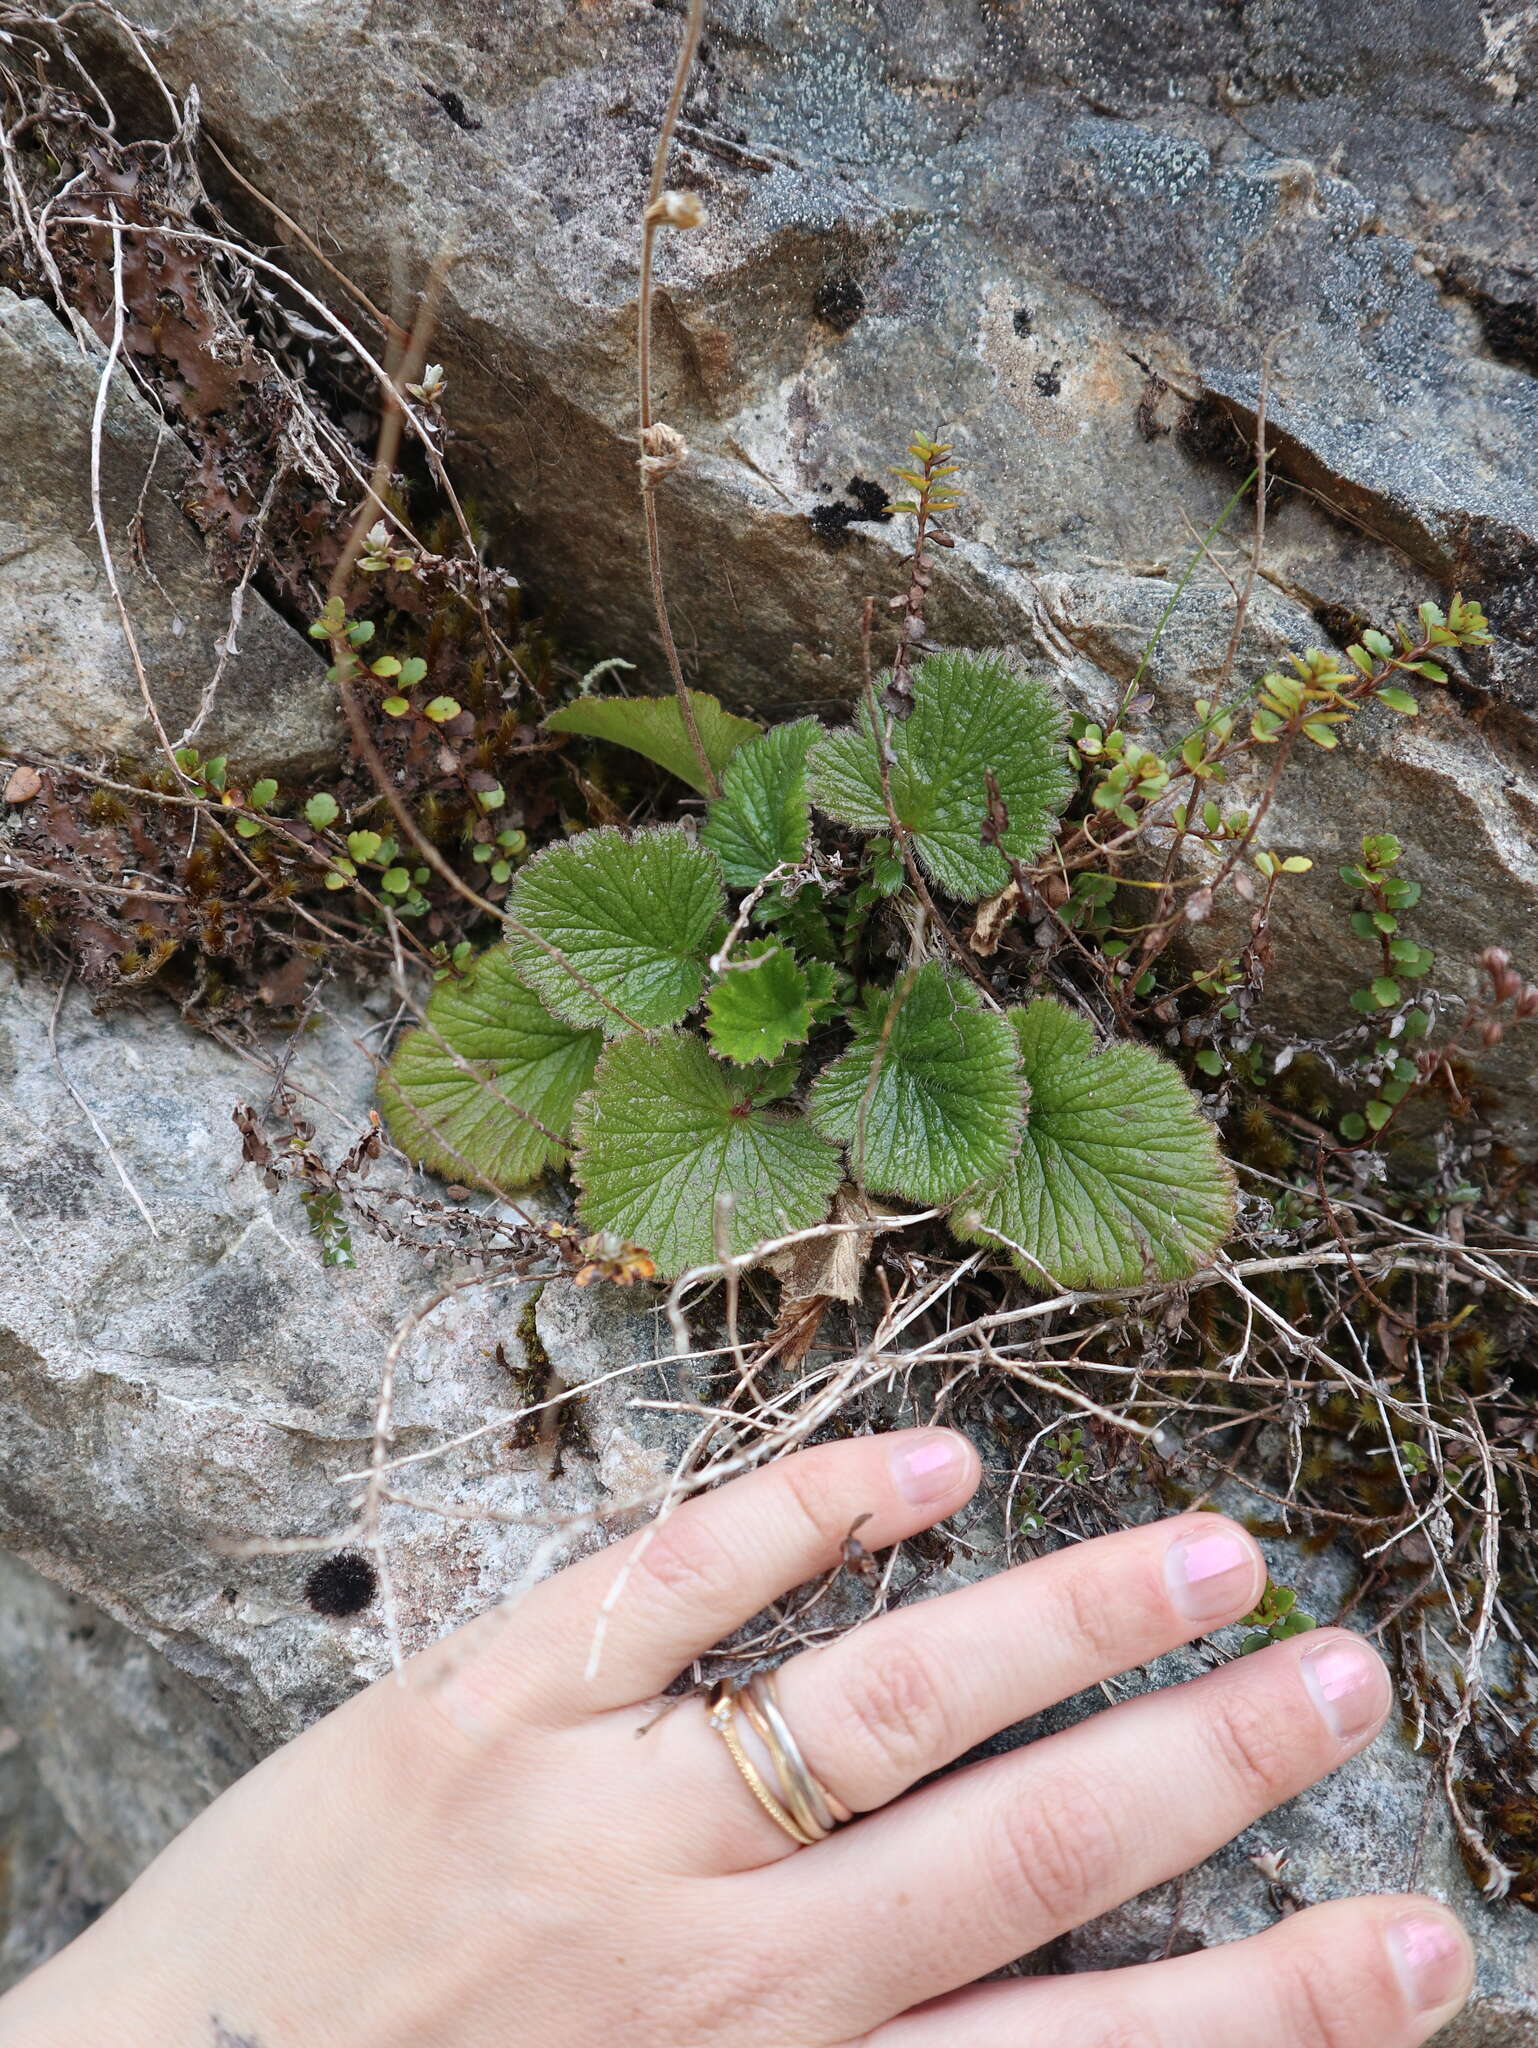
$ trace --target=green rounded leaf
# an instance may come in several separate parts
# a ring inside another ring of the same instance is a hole
[[[891,794],[896,817],[910,831],[917,858],[939,887],[968,902],[998,893],[1011,877],[999,850],[981,843],[987,805],[985,776],[992,770],[1010,819],[1003,845],[1016,859],[1031,860],[1046,847],[1073,788],[1066,747],[1067,719],[1061,703],[1046,684],[1021,672],[1001,653],[946,652],[930,656],[914,670],[914,707],[906,720],[891,720]],[[833,818],[864,831],[886,831],[890,823],[883,798],[879,746],[868,704],[861,707],[852,726],[830,735],[814,747],[807,766],[812,801]]]
[[[729,1248],[740,1255],[765,1240],[820,1223],[843,1174],[840,1153],[795,1112],[758,1106],[756,1073],[722,1066],[694,1033],[671,1031],[654,1038],[631,1036],[609,1044],[575,1118],[575,1171],[581,1187],[580,1213],[588,1229],[609,1231],[650,1251],[664,1278],[715,1259],[716,1197],[725,1192],[734,1196],[728,1227]]]
[[[726,967],[707,998],[706,1032],[715,1051],[738,1065],[777,1060],[788,1045],[805,1043],[813,1023],[812,991],[807,974],[786,947],[774,942],[750,949]]]
[[[852,1176],[869,1190],[927,1204],[950,1203],[966,1189],[998,1177],[1019,1143],[1023,1114],[1018,1052],[1006,1017],[982,1012],[969,986],[931,961],[889,990],[868,996],[854,1022],[854,1042],[814,1083],[810,1109],[818,1129],[850,1146]]]
[[[635,1026],[648,1029],[678,1023],[698,1001],[705,982],[704,961],[719,933],[724,906],[719,867],[714,855],[673,826],[627,836],[608,826],[551,847],[521,867],[507,902],[515,923],[509,942],[518,972],[556,1013],[574,1024],[599,1027],[611,1036]]]
[[[604,739],[644,755],[702,794],[706,786],[676,696],[625,698],[579,698],[551,714],[544,722],[548,730]],[[756,723],[725,711],[713,694],[690,690],[690,703],[706,756],[719,777],[738,748],[761,731]]]
[[[1145,1046],[1121,1043],[1096,1052],[1089,1022],[1050,998],[1010,1012],[1030,1093],[1025,1136],[1015,1160],[998,1185],[966,1218],[951,1218],[959,1235],[991,1243],[990,1230],[1022,1248],[1060,1286],[1118,1287],[1187,1276],[1222,1243],[1233,1223],[1233,1180],[1214,1131],[1177,1069]],[[1018,1260],[1027,1276],[1042,1282],[1039,1268]]]
[[[721,796],[711,803],[700,837],[717,853],[729,888],[750,889],[779,864],[801,862],[807,851],[810,832],[810,810],[807,792],[806,763],[810,748],[825,733],[817,720],[805,718],[774,727],[739,746],[724,773]]]
[[[304,805],[304,814],[307,821],[314,829],[324,830],[334,822],[339,814],[339,808],[334,797],[327,792],[320,792],[311,796]]]
[[[521,1187],[564,1159],[574,1103],[590,1082],[602,1043],[600,1032],[576,1029],[552,1016],[518,977],[506,947],[496,945],[480,956],[461,979],[444,978],[433,990],[422,1025],[405,1033],[379,1085],[379,1104],[395,1140],[414,1161],[453,1180],[507,1188]]]
[[[1409,692],[1397,687],[1380,687],[1376,693],[1379,700],[1401,715],[1414,716],[1418,714],[1419,708],[1418,701]],[[1433,680],[1444,680],[1443,674],[1439,671],[1433,676]],[[1422,673],[1430,673],[1429,666],[1421,669]]]

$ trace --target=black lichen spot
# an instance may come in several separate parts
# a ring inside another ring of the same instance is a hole
[[[846,499],[818,506],[808,515],[810,527],[817,537],[832,548],[841,546],[848,540],[850,527],[859,523],[886,523],[892,514],[886,491],[875,481],[854,476],[846,487]]]
[[[1497,361],[1531,373],[1538,370],[1538,301],[1528,272],[1504,266],[1494,266],[1455,256],[1438,270],[1439,280],[1446,289],[1465,299],[1480,322],[1486,348]]]
[[[1036,389],[1044,397],[1054,398],[1060,395],[1062,387],[1060,372],[1061,362],[1056,360],[1049,369],[1036,372],[1032,380]]]
[[[867,521],[885,523],[891,519],[891,508],[887,493],[878,481],[853,476],[846,487],[846,495],[859,508],[858,517]]]
[[[1013,331],[1017,337],[1024,338],[1030,336],[1033,330],[1032,316],[1028,308],[1022,306],[1015,309],[1012,318]]]
[[[857,508],[841,501],[815,507],[808,516],[812,531],[820,540],[833,547],[842,546],[848,537],[848,528],[859,516]]]
[[[438,88],[424,83],[423,89],[436,101],[454,124],[464,132],[476,132],[484,125],[471,116],[460,94],[452,88]]]
[[[1511,366],[1530,371],[1538,368],[1538,303],[1514,301],[1502,304],[1489,300],[1478,308],[1486,343],[1490,351],[1498,360]]]
[[[1372,622],[1369,617],[1342,603],[1325,603],[1313,607],[1315,617],[1326,635],[1339,646],[1344,647],[1359,639]]]
[[[347,1551],[326,1559],[311,1572],[305,1584],[305,1599],[315,1612],[331,1618],[346,1618],[361,1612],[371,1604],[378,1590],[378,1575],[374,1564],[359,1552]]]
[[[813,311],[817,318],[837,332],[846,332],[854,326],[866,310],[865,294],[857,280],[850,272],[833,273],[822,282],[813,299]]]

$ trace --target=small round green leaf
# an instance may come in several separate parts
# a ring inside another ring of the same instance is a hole
[[[304,814],[308,823],[317,830],[324,830],[334,823],[340,811],[334,796],[324,792],[320,792],[311,796],[305,803]]]

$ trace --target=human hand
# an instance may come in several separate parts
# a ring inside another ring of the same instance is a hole
[[[490,2048],[1186,2048],[1408,2048],[1429,2039],[1464,2001],[1473,1971],[1466,1938],[1442,1908],[1410,1896],[1358,1899],[1308,1909],[1251,1941],[1119,1972],[977,1984],[973,1981],[1189,1866],[1372,1741],[1391,1705],[1388,1673],[1362,1640],[1333,1629],[1288,1641],[916,1790],[910,1788],[1005,1726],[1244,1614],[1260,1596],[1265,1568],[1250,1536],[1217,1515],[1190,1514],[1071,1547],[943,1598],[901,1609],[780,1668],[778,1701],[812,1775],[859,1818],[801,1849],[760,1804],[697,1700],[657,1713],[659,1689],[770,1601],[834,1563],[853,1524],[872,1549],[909,1537],[964,1505],[980,1476],[974,1450],[949,1431],[912,1431],[815,1448],[702,1497],[449,1637],[273,1755],[208,1809],[89,1932],[0,2003],[7,2048]],[[767,1790],[780,1783],[749,1727],[746,1752]]]

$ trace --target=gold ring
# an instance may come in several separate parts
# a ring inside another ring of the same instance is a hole
[[[779,1706],[772,1673],[757,1673],[744,1684],[728,1679],[720,1681],[709,1696],[708,1717],[758,1804],[798,1846],[811,1846],[853,1818],[851,1810],[828,1791],[807,1764]],[[744,1743],[737,1722],[739,1710],[767,1756],[775,1782],[771,1785]]]

